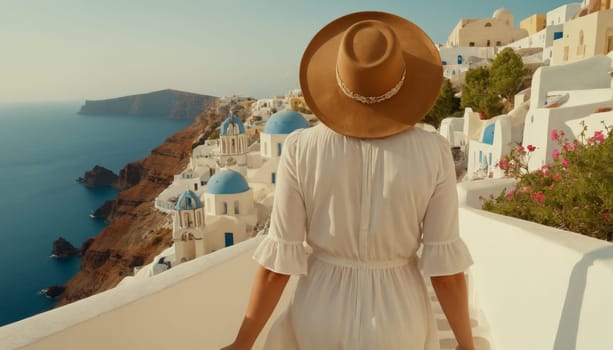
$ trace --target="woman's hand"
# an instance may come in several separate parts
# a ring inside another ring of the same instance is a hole
[[[230,345],[226,346],[221,350],[250,350],[255,342],[257,338],[276,306],[289,279],[289,275],[280,274],[266,269],[261,266],[257,270],[255,279],[252,287],[250,299],[243,321],[234,342]]]
[[[437,296],[442,309],[446,317],[458,343],[457,350],[474,350],[475,348],[469,316],[467,291],[465,277],[463,272],[452,275],[431,277],[431,282]]]

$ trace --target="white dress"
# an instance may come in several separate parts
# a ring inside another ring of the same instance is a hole
[[[468,250],[458,233],[458,213],[455,170],[449,146],[441,136],[416,128],[388,138],[369,140],[341,136],[320,123],[317,127],[295,131],[286,139],[278,170],[276,189],[269,233],[255,251],[254,258],[267,269],[284,274],[301,275],[293,299],[288,308],[273,325],[266,341],[265,349],[303,350],[440,349],[436,326],[420,267],[427,276],[456,274],[465,270],[473,263]],[[422,243],[423,247],[420,259],[416,254]]]

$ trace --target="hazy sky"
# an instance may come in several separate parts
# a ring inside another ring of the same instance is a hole
[[[450,32],[461,18],[489,18],[497,8],[505,7],[514,14],[516,23],[534,13],[543,13],[568,2],[559,0],[443,0],[436,1],[392,0],[216,0],[78,0],[0,0],[0,102],[100,99],[170,88],[220,96],[235,93],[258,97],[280,94],[298,86],[298,65],[304,48],[312,36],[329,21],[346,13],[364,10],[378,10],[392,12],[411,20],[420,26],[437,42],[445,42]]]

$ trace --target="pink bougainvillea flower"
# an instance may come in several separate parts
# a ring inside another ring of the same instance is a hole
[[[532,145],[528,145],[527,148],[529,152],[534,152],[536,149],[536,147]]]
[[[552,153],[552,156],[554,160],[558,160],[558,159],[560,155],[559,151],[556,149],[554,149]]]
[[[555,184],[553,182],[548,188],[551,190],[553,190],[555,188]]]
[[[562,179],[561,175],[558,173],[557,173],[553,175],[553,180],[558,181]]]
[[[514,191],[509,191],[511,192],[507,192],[504,196],[505,199],[509,199],[513,197],[515,193]]]
[[[559,130],[559,135],[560,137],[564,137],[565,136],[565,132],[563,130]]]
[[[564,158],[561,163],[563,165],[561,166],[567,167],[569,163],[568,159]]]
[[[543,203],[546,199],[546,198],[542,191],[537,191],[539,192],[531,193],[530,196],[532,199],[536,204],[540,204]]]
[[[559,137],[558,132],[556,129],[553,129],[551,133],[551,138],[553,141],[557,141]]]
[[[550,172],[549,168],[542,168],[541,170],[543,175],[546,177],[549,177],[550,176]]]
[[[503,170],[508,170],[508,165],[506,157],[504,157],[499,161],[498,166]]]
[[[605,138],[605,137],[602,131],[595,131],[594,136],[589,139],[588,142],[592,144],[593,143],[604,144]]]
[[[609,217],[609,213],[604,213],[603,216],[604,220],[607,221],[608,221],[610,216]]]
[[[524,146],[520,145],[517,148],[517,150],[520,154],[525,152],[525,150]]]
[[[576,147],[575,145],[570,143],[571,142],[566,142],[563,147],[565,151],[573,151],[577,148]]]

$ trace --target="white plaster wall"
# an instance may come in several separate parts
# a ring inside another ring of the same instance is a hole
[[[206,242],[206,254],[226,248],[225,243],[225,233],[232,233],[234,242],[234,245],[244,241],[249,238],[249,232],[247,232],[247,224],[241,217],[225,216],[221,216],[217,217],[212,217],[208,218],[210,223],[207,227],[204,234]],[[250,225],[252,229],[255,226]]]
[[[246,176],[248,165],[248,157],[246,153],[245,154],[227,155],[219,156],[219,160],[216,165],[216,170],[220,170],[226,168],[239,172],[242,176]],[[229,166],[228,163],[235,163]]]
[[[259,150],[258,151],[254,151],[247,154],[247,165],[248,169],[253,169],[258,168],[263,165],[261,164],[263,163],[262,156]]]
[[[248,213],[253,207],[253,190],[250,188],[249,190],[241,193],[233,194],[212,194],[204,192],[204,205],[206,209],[206,215],[216,216],[218,215],[235,215],[235,202],[238,201],[238,205],[239,213]],[[224,214],[224,203],[227,203],[227,208],[228,212]]]
[[[522,103],[519,102],[521,98],[516,99],[515,108],[508,113],[510,120],[511,142],[518,145],[522,143],[523,139],[523,135],[526,117],[529,110],[529,106],[530,104],[528,95],[526,100]]]
[[[286,138],[287,138],[288,134],[270,134],[262,133],[260,137],[261,145],[260,151],[262,155],[262,157],[267,158],[279,158],[278,150],[279,144],[283,145]]]
[[[554,33],[563,31],[563,24],[553,25],[549,26],[542,30],[530,36],[516,41],[504,47],[508,47],[516,49],[527,48],[543,48],[543,60],[550,59],[551,57],[549,54],[553,45],[554,41]]]
[[[209,169],[213,169],[217,166],[217,161],[216,156],[205,158],[193,158],[190,160],[190,164],[188,168],[193,170],[195,173],[200,174],[210,173]]]
[[[202,145],[200,145],[193,149],[192,153],[192,157],[195,158],[205,158],[215,154],[217,151],[219,147],[218,143],[219,139],[214,139],[216,140],[208,140]]]
[[[486,126],[490,124],[495,124],[494,137],[494,141],[492,145],[487,144],[477,141],[471,140],[468,149],[468,155],[467,174],[469,178],[480,178],[485,177],[498,178],[504,176],[503,171],[496,166],[496,165],[503,156],[509,153],[514,145],[512,141],[512,134],[511,117],[507,116],[502,116],[490,123],[484,124],[482,130],[481,135],[483,135],[483,131]]]
[[[498,51],[496,47],[452,47],[448,46],[446,47],[440,47],[439,52],[442,61],[444,61],[449,65],[457,64],[458,60],[458,56],[462,56],[462,61],[466,62],[469,57],[475,57],[489,59],[494,59]]]
[[[607,37],[613,35],[613,10],[603,10],[573,20],[564,24],[564,38],[554,42],[553,50],[552,65],[558,65],[581,60],[595,55],[608,53],[607,48],[608,43]],[[583,46],[580,41],[581,37],[580,32],[583,32]],[[566,48],[568,49],[568,57],[565,57],[564,53]]]
[[[461,235],[468,245],[475,262],[471,270],[472,280],[479,297],[479,304],[492,327],[493,349],[574,349],[578,350],[605,349],[613,342],[613,334],[610,330],[610,317],[613,313],[613,299],[609,296],[613,286],[613,245],[573,233],[462,206],[460,210]]]
[[[442,136],[446,138],[451,147],[463,147],[466,143],[466,139],[462,133],[464,126],[464,118],[449,117],[442,120],[440,125],[439,132]]]
[[[466,72],[471,68],[471,64],[464,64],[460,65],[456,64],[448,64],[443,66],[443,77],[449,79],[453,82],[458,83],[463,83],[465,80]]]
[[[598,107],[613,107],[613,99],[607,102],[594,103],[566,108],[561,107],[553,109],[540,108],[529,112],[524,129],[523,145],[533,144],[536,148],[528,163],[530,171],[539,169],[542,165],[552,163],[552,150],[559,147],[556,141],[551,140],[551,134],[552,130],[563,130],[566,134],[570,141],[574,140],[573,136],[578,134],[580,130],[576,123],[569,123],[569,121],[575,120],[579,121],[587,116],[592,114]],[[596,130],[602,130],[602,125],[596,125],[589,131],[592,133]],[[610,118],[610,114],[606,114],[602,117]],[[570,128],[574,125],[573,129]]]
[[[581,8],[581,3],[572,3],[563,5],[546,13],[546,26],[557,25],[562,24],[573,18],[578,12]]]
[[[513,178],[499,178],[497,179],[491,179],[476,181],[466,181],[462,182],[457,185],[458,201],[460,207],[468,207],[478,209],[482,209],[483,202],[479,197],[489,198],[490,194],[495,196],[499,194],[503,191],[506,193],[514,188],[517,181]]]
[[[583,118],[570,120],[565,122],[566,127],[573,132],[573,136],[575,139],[580,138],[579,132],[582,130],[584,125],[587,126],[586,137],[592,137],[595,131],[602,131],[605,135],[609,134],[607,130],[603,128],[603,122],[609,126],[613,126],[613,110],[608,112],[600,113],[594,113]]]
[[[194,259],[196,257],[195,250],[196,252],[195,245],[195,239],[187,239],[184,241],[179,239],[177,240],[173,240],[175,248],[175,252],[176,264],[177,264]]]
[[[459,24],[449,38],[449,43],[453,46],[469,47],[471,42],[477,47],[486,47],[503,46],[520,39],[528,36],[528,32],[524,29],[514,27],[512,23],[508,24],[503,20],[492,18],[486,19],[479,19],[463,24]],[[487,22],[492,26],[486,27]],[[486,44],[489,39],[489,45]],[[500,41],[500,45],[496,44]]]
[[[610,69],[612,64],[612,60],[609,56],[599,55],[582,61],[560,66],[541,67],[537,69],[534,75],[531,88],[532,94],[530,109],[533,110],[537,108],[543,107],[548,92],[553,91],[572,90],[591,89],[606,88],[611,86],[611,78],[607,73]]]
[[[259,169],[249,169],[247,178],[250,183],[254,182],[257,183],[272,184],[272,174],[277,172],[278,167],[280,158],[272,158],[265,161],[264,162]]]
[[[467,142],[469,140],[480,140],[481,132],[481,128],[482,122],[480,116],[478,112],[474,112],[471,108],[466,108],[464,112],[464,117],[463,115],[464,123],[464,132],[466,135]]]
[[[262,238],[258,237],[177,266],[161,274],[146,279],[135,279],[119,287],[73,303],[0,328],[0,348],[5,349],[80,349],[96,350],[111,349],[219,349],[232,341],[239,326],[248,302],[248,294],[257,266],[251,258],[253,251]],[[290,300],[297,279],[292,278],[280,303],[270,319],[276,319]],[[262,349],[265,337],[272,322],[269,321],[253,349]]]
[[[544,29],[539,32],[511,43],[504,47],[509,47],[514,49],[529,48],[544,48],[546,43],[545,33],[547,29]]]

